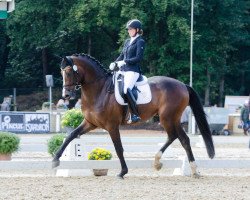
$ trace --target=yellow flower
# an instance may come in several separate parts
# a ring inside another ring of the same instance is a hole
[[[88,157],[89,160],[109,160],[113,157],[112,156],[111,152],[103,148],[97,148],[93,149],[90,153]]]

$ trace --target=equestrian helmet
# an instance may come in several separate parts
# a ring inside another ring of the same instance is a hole
[[[142,29],[142,25],[140,21],[137,19],[131,19],[133,20],[129,20],[126,25],[126,29],[133,28],[133,29],[137,29],[141,30]]]

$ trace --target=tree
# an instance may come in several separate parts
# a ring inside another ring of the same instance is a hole
[[[3,82],[5,75],[6,68],[8,59],[9,49],[7,45],[8,45],[9,41],[9,39],[6,33],[6,21],[0,21],[0,85],[3,85]]]
[[[219,106],[222,106],[223,97],[224,95],[225,77],[230,71],[231,66],[231,61],[229,57],[230,53],[235,50],[235,43],[241,36],[241,32],[243,25],[241,18],[242,16],[242,9],[244,6],[242,1],[230,0],[224,0],[220,1],[200,1],[200,4],[198,6],[198,13],[196,17],[196,24],[195,24],[197,32],[200,35],[199,40],[195,45],[195,58],[197,62],[206,74],[207,78],[205,84],[205,105],[210,105],[210,94],[216,93],[213,99],[214,103],[218,97],[218,102]],[[214,88],[210,87],[214,84]]]
[[[16,0],[16,9],[7,20],[7,27],[4,20],[0,22],[0,43],[1,47],[0,54],[0,81],[7,87],[43,87],[45,74],[50,74],[54,75],[56,85],[61,86],[60,63],[60,57],[77,53],[87,53],[98,59],[106,66],[117,58],[125,40],[128,36],[125,25],[128,20],[136,18],[142,21],[146,46],[144,60],[142,64],[142,72],[148,76],[159,75],[170,76],[189,84],[189,57],[190,35],[190,2],[184,2],[180,0],[167,1],[163,0],[126,0],[122,1],[116,0],[77,0],[73,1],[65,0],[38,1],[26,0]],[[202,95],[206,106],[216,103],[222,105],[224,94],[246,94],[249,90],[250,79],[247,75],[249,71],[249,33],[249,2],[245,0],[212,0],[199,0],[195,1],[194,32],[193,87]],[[243,81],[235,82],[230,80],[240,79]]]
[[[53,44],[58,37],[60,37],[60,32],[57,32],[57,27],[59,23],[61,15],[56,11],[58,6],[60,6],[61,2],[60,0],[44,1],[46,0],[37,1],[27,0],[17,1],[16,9],[8,21],[8,34],[11,40],[10,46],[11,50],[10,54],[10,63],[12,67],[7,73],[7,78],[10,82],[10,85],[22,86],[27,86],[34,82],[39,86],[45,85],[45,75],[52,72],[53,66],[49,56],[53,48]],[[11,81],[13,76],[22,78],[15,83]]]

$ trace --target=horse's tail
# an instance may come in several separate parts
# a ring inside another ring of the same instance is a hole
[[[206,115],[203,109],[203,107],[200,100],[198,95],[194,90],[193,88],[187,85],[185,86],[187,87],[189,94],[189,104],[193,112],[195,119],[200,131],[206,146],[207,151],[208,155],[211,159],[214,158],[215,154],[215,151],[212,136],[207,120]]]

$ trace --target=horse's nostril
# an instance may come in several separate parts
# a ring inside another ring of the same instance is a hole
[[[69,98],[70,100],[70,95],[65,95],[63,98],[68,100]]]

